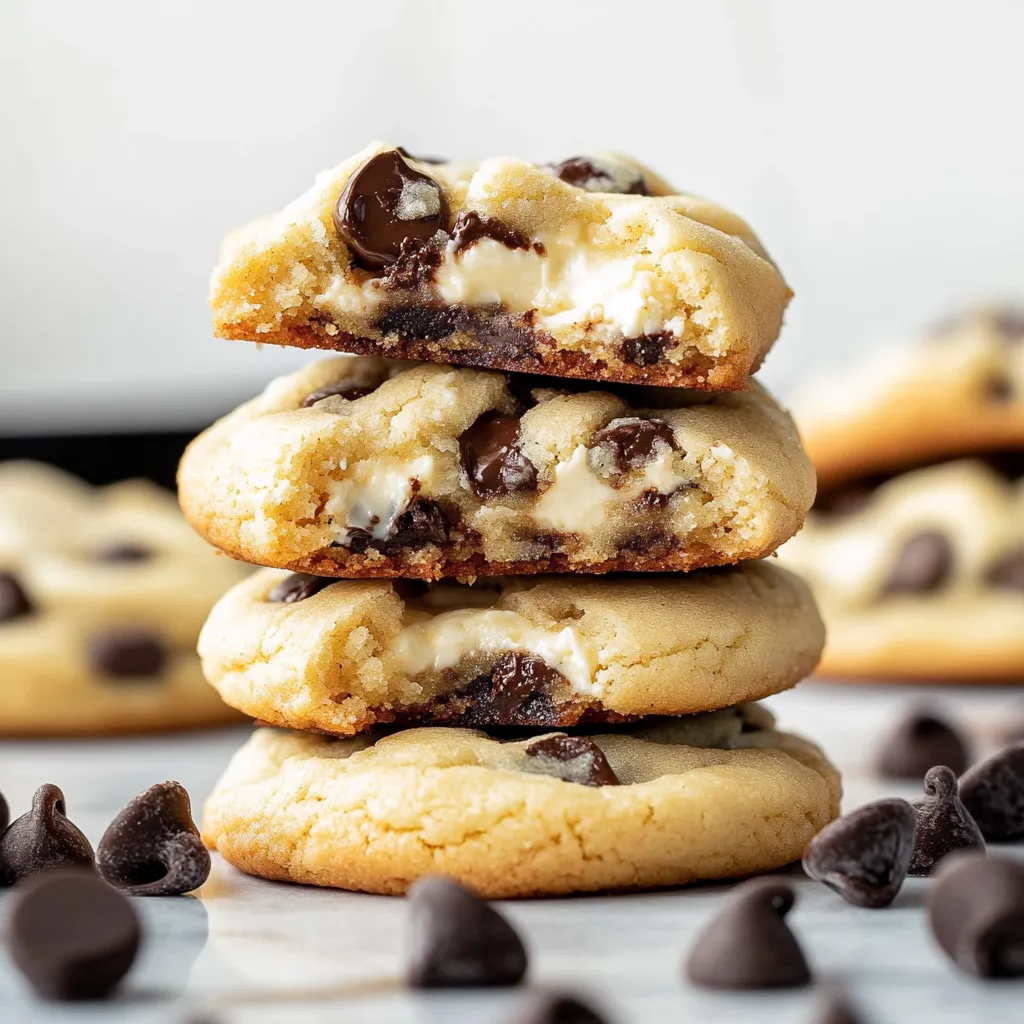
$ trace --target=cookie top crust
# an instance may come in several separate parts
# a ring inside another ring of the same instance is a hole
[[[212,278],[210,296],[216,334],[223,337],[574,377],[712,389],[741,389],[776,339],[790,291],[748,225],[737,216],[702,198],[672,193],[662,180],[626,157],[579,157],[545,167],[506,157],[465,164],[419,160],[394,145],[375,143],[318,178],[312,189],[280,211],[228,236]]]

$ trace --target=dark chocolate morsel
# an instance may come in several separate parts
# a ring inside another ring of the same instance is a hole
[[[136,797],[114,818],[101,839],[96,852],[96,869],[109,884],[138,896],[177,895],[193,891],[205,882],[211,869],[211,857],[192,818],[189,794],[178,782],[168,781],[151,787]]]
[[[404,242],[409,238],[427,242],[438,232],[446,229],[448,218],[447,203],[441,186],[429,176],[414,168],[394,149],[376,154],[353,172],[335,207],[333,219],[335,230],[350,249],[356,262],[368,270],[380,270],[398,260]]]
[[[873,908],[888,906],[896,897],[908,872],[915,845],[916,813],[909,803],[900,799],[885,799],[859,808],[827,826],[811,840],[803,855],[803,866],[808,875],[832,889],[852,905]]]
[[[489,671],[474,679],[465,692],[471,699],[474,711],[492,725],[541,725],[553,709],[550,698],[553,689],[566,682],[562,675],[537,656],[519,651],[512,651],[501,654],[491,666]]]
[[[650,195],[649,190],[641,172],[627,164],[602,158],[579,156],[569,158],[550,168],[554,176],[569,184],[589,191],[598,192],[643,195]]]
[[[718,989],[758,989],[800,987],[811,983],[811,974],[801,947],[784,919],[795,902],[795,893],[791,886],[779,879],[761,878],[749,881],[739,886],[724,909],[709,923],[696,939],[687,962],[687,976],[696,985]]]
[[[435,500],[428,498],[416,498],[397,519],[387,542],[387,547],[415,547],[429,543],[442,546],[450,542],[451,522],[445,509]]]
[[[168,659],[168,653],[164,644],[151,631],[136,627],[110,628],[91,637],[87,648],[90,664],[97,674],[113,679],[155,678],[160,675]]]
[[[590,448],[603,448],[609,450],[614,468],[621,474],[644,465],[653,459],[660,442],[673,450],[677,449],[673,428],[663,421],[630,417],[616,420],[592,434]]]
[[[1024,864],[1004,856],[989,856],[979,851],[950,856],[937,873],[928,898],[927,913],[932,932],[939,945],[955,964],[964,972],[983,978],[1004,978],[1024,976]]]
[[[936,765],[947,765],[957,774],[962,773],[970,761],[970,754],[965,740],[951,724],[936,714],[925,712],[912,712],[903,719],[883,741],[877,759],[877,771],[883,778],[920,780],[930,768]]]
[[[375,325],[384,335],[396,334],[404,340],[442,340],[450,336],[463,326],[460,322],[460,311],[457,307],[422,304],[387,306],[377,319]]]
[[[376,390],[381,385],[372,382],[353,379],[344,379],[327,384],[313,391],[304,398],[301,404],[301,408],[308,408],[320,401],[329,397],[338,396],[351,401],[365,396]]]
[[[590,1006],[573,996],[554,992],[539,991],[531,994],[512,1017],[509,1024],[606,1024],[606,1019],[593,1010]]]
[[[958,796],[956,775],[947,766],[936,766],[927,772],[924,781],[925,797],[913,803],[917,818],[915,846],[908,873],[912,876],[928,876],[946,856],[958,850],[977,848],[985,850],[985,842],[980,829]]]
[[[988,570],[985,577],[986,582],[991,586],[1000,589],[1006,589],[1024,592],[1024,548],[1012,552],[996,561]]]
[[[149,561],[153,556],[153,549],[136,542],[127,541],[114,543],[100,549],[96,554],[96,560],[105,563],[135,563]]]
[[[519,448],[520,422],[518,417],[489,412],[482,415],[460,435],[459,441],[462,463],[470,486],[476,496],[482,499],[518,492],[535,490],[537,482],[536,469]]]
[[[846,994],[833,986],[828,986],[823,993],[813,1019],[813,1024],[864,1024],[864,1019],[856,1010]]]
[[[485,239],[495,240],[507,248],[513,250],[530,248],[531,242],[524,234],[503,221],[495,218],[482,217],[474,211],[464,211],[457,216],[452,230],[451,237],[456,253],[461,252],[469,248],[479,241]]]
[[[0,572],[0,623],[7,622],[32,613],[32,606],[27,594],[16,576],[10,572]]]
[[[1003,749],[969,769],[959,780],[960,799],[977,824],[984,838],[990,842],[1012,842],[1024,838],[1024,742],[1019,742]]]
[[[294,603],[310,598],[335,582],[335,578],[323,577],[301,573],[293,573],[276,584],[267,595],[267,601],[274,603]]]
[[[940,588],[947,580],[953,567],[953,550],[949,539],[941,532],[929,530],[912,535],[904,542],[897,555],[895,563],[883,590],[883,594],[916,594],[930,592]]]
[[[44,784],[34,794],[31,810],[12,822],[0,837],[0,887],[16,884],[33,875],[56,868],[76,866],[93,867],[94,853],[90,843],[80,830],[67,819],[63,792],[56,785]]]
[[[65,1001],[105,999],[132,966],[139,948],[141,933],[138,916],[130,901],[88,870],[67,868],[31,879],[13,898],[8,921],[8,940],[12,959],[40,998]]]
[[[524,978],[527,968],[527,953],[522,941],[512,926],[500,913],[461,884],[449,878],[434,875],[421,878],[410,888],[408,895],[410,926],[407,971],[408,983],[414,988],[505,987],[518,985]]]
[[[543,768],[545,774],[551,774],[565,781],[595,787],[620,784],[604,753],[596,743],[586,737],[573,735],[556,735],[540,739],[525,748],[526,755],[537,760],[538,765]]]
[[[672,335],[666,332],[655,334],[649,334],[627,339],[622,342],[623,359],[627,362],[641,367],[655,364],[660,360],[672,339]]]

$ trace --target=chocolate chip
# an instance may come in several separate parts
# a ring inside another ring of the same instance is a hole
[[[0,572],[0,623],[8,622],[31,613],[33,609],[27,594],[16,576],[9,572]]]
[[[585,1003],[572,996],[549,992],[537,992],[530,996],[511,1019],[510,1024],[607,1024],[606,1020]]]
[[[436,274],[442,262],[442,253],[439,244],[434,241],[424,241],[414,238],[407,238],[402,243],[397,260],[385,269],[379,284],[386,290],[392,291],[415,290],[436,280]]]
[[[530,240],[521,232],[510,225],[496,218],[483,217],[474,211],[465,211],[458,215],[452,230],[451,237],[456,252],[464,251],[483,239],[495,240],[510,250],[527,249],[531,247]]]
[[[641,172],[635,168],[623,162],[601,158],[577,156],[552,166],[550,170],[554,176],[571,185],[593,192],[645,195],[651,195]]]
[[[518,417],[487,411],[460,435],[459,441],[462,464],[471,488],[475,495],[483,500],[512,493],[535,490],[537,482],[536,469],[519,448],[520,422]]]
[[[133,799],[111,822],[100,841],[96,855],[96,869],[108,883],[137,896],[158,896],[183,894],[198,888],[206,881],[211,869],[211,859],[192,817],[188,793],[178,782],[168,781],[151,787]]]
[[[947,766],[936,766],[928,771],[924,780],[925,797],[913,803],[917,818],[917,826],[914,853],[908,873],[912,876],[928,876],[946,855],[958,850],[985,847],[984,839],[976,823],[958,796],[956,775]]]
[[[1009,858],[973,852],[951,856],[937,873],[934,886],[929,894],[927,909],[930,926],[939,945],[955,964],[965,972],[983,978],[1006,978],[1024,976],[1024,865]]]
[[[660,448],[678,449],[672,427],[663,421],[628,417],[614,420],[591,436],[590,446],[602,468],[606,465],[620,475],[632,469],[640,467],[652,461]]]
[[[945,535],[937,531],[923,531],[909,537],[900,549],[888,580],[883,589],[883,594],[916,594],[934,591],[943,585],[949,577],[953,566],[953,556],[952,545]]]
[[[446,199],[441,187],[434,179],[410,166],[396,150],[375,154],[353,173],[336,205],[333,218],[335,230],[350,249],[356,262],[368,270],[379,270],[398,260],[404,240],[411,238],[426,242],[446,228],[448,216]]]
[[[890,905],[899,892],[907,873],[914,850],[916,815],[910,804],[900,799],[886,799],[859,808],[829,825],[811,840],[803,855],[803,866],[809,876],[831,888],[853,906],[877,908]]]
[[[605,755],[599,746],[589,739],[581,736],[557,735],[541,739],[525,747],[525,755],[534,759],[545,774],[553,775],[565,781],[593,787],[620,784]]]
[[[130,902],[91,872],[80,868],[59,870],[34,879],[15,894],[8,921],[8,939],[12,959],[40,998],[63,1001],[104,999],[132,967],[140,944],[140,921]]]
[[[332,577],[323,577],[301,573],[294,573],[279,581],[270,591],[267,596],[267,601],[273,603],[294,603],[308,599],[337,581]]]
[[[986,572],[985,580],[988,585],[1000,589],[1006,589],[1024,592],[1024,550],[1016,550],[996,561]]]
[[[450,540],[451,521],[447,511],[436,501],[429,498],[416,498],[396,520],[390,536],[387,540],[387,547],[394,548],[420,547],[425,544],[446,545]]]
[[[877,773],[885,778],[896,779],[920,780],[929,769],[936,765],[947,765],[957,774],[963,773],[971,759],[966,741],[952,724],[935,714],[923,712],[913,712],[905,717],[884,740],[877,761]]]
[[[777,879],[763,878],[746,882],[738,888],[727,905],[699,935],[692,949],[687,965],[688,978],[696,985],[719,989],[762,989],[806,986],[811,980],[810,970],[798,941],[785,921],[785,917],[795,903],[795,893],[791,886]]]
[[[407,975],[409,984],[414,988],[501,987],[518,985],[524,978],[527,968],[526,950],[516,931],[500,913],[455,880],[435,875],[419,879],[409,890],[410,936]]]
[[[627,362],[642,367],[656,364],[662,357],[666,349],[672,340],[672,336],[668,331],[656,334],[650,334],[627,339],[622,342],[623,359]]]
[[[961,777],[959,784],[960,799],[977,824],[984,838],[990,842],[1008,842],[1024,839],[1024,742],[1008,746],[974,766]]]
[[[864,1024],[864,1020],[856,1010],[846,994],[830,986],[823,994],[813,1020],[813,1024]]]
[[[92,866],[94,862],[93,848],[82,832],[67,819],[63,793],[56,785],[44,784],[34,794],[31,810],[11,823],[0,837],[0,886],[15,884],[33,875],[56,868],[74,866]]]
[[[387,307],[377,319],[375,325],[384,335],[395,334],[403,340],[442,340],[452,335],[459,327],[459,309],[455,307],[443,307],[420,304]]]
[[[152,549],[139,543],[127,541],[114,543],[100,549],[96,554],[96,560],[105,563],[136,563],[148,561],[153,557]]]
[[[87,649],[88,658],[93,671],[100,675],[113,679],[155,678],[160,675],[168,659],[168,652],[163,643],[148,630],[136,627],[110,628],[90,638]]]
[[[464,692],[472,697],[476,712],[493,725],[522,725],[543,724],[546,713],[551,712],[550,694],[553,689],[566,685],[566,679],[537,656],[519,651],[504,652],[494,662],[488,672],[476,678]]]
[[[371,393],[379,387],[379,383],[354,379],[346,379],[329,383],[313,391],[304,398],[301,404],[300,408],[308,408],[329,397],[338,396],[350,400],[355,400]]]

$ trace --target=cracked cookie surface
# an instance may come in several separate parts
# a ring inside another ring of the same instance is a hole
[[[593,385],[528,376],[354,357],[337,357],[315,363],[272,383],[264,393],[221,420],[189,445],[179,472],[179,499],[190,522],[211,543],[249,562],[326,575],[430,578],[509,573],[639,571],[688,569],[766,556],[798,530],[814,496],[814,475],[791,420],[761,388],[710,396],[682,390]]]
[[[256,719],[279,726],[347,736],[381,722],[546,727],[703,711],[761,698],[792,686],[814,669],[824,641],[823,628],[808,587],[798,577],[761,561],[685,575],[483,578],[471,586],[453,581],[428,584],[414,581],[334,580],[262,570],[233,589],[216,605],[201,633],[199,648],[206,676],[228,703]]]
[[[800,858],[808,841],[839,813],[840,777],[818,749],[803,739],[776,730],[768,712],[749,705],[680,719],[656,719],[618,731],[500,741],[472,729],[426,728],[341,741],[275,729],[260,729],[235,756],[204,807],[204,840],[236,867],[260,877],[378,893],[401,894],[421,875],[439,873],[456,879],[491,899],[672,886],[774,870]],[[573,748],[570,761],[545,755],[560,746]]]
[[[575,158],[549,168],[503,157],[468,165],[419,160],[397,147],[376,142],[337,167],[319,175],[313,188],[280,211],[227,236],[211,285],[211,304],[218,337],[582,378],[713,389],[741,389],[777,337],[790,291],[748,226],[739,218],[705,199],[674,194],[652,174],[624,157]]]

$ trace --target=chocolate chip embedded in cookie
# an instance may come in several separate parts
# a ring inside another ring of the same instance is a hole
[[[525,748],[526,756],[534,760],[540,771],[555,775],[563,780],[589,786],[619,785],[619,781],[600,748],[593,741],[581,736],[552,736],[535,741]]]
[[[136,627],[109,628],[92,636],[89,641],[88,652],[93,669],[102,677],[113,679],[146,679],[159,677],[166,663],[168,655],[165,645],[155,634],[148,630]]]

